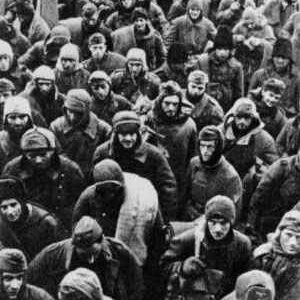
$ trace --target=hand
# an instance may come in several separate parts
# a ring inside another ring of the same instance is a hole
[[[188,258],[183,262],[182,269],[182,273],[183,277],[187,278],[188,277],[196,277],[200,275],[204,272],[206,266],[205,265],[199,258],[193,256]]]
[[[245,36],[241,34],[235,34],[234,36],[234,40],[238,43],[243,42],[245,40]]]

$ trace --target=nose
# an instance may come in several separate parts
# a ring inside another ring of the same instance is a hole
[[[7,213],[10,214],[11,214],[15,211],[14,210],[12,207],[8,207],[7,209]]]
[[[18,117],[15,119],[15,124],[19,125],[22,124],[22,119]]]
[[[296,246],[297,244],[297,240],[295,236],[292,236],[290,239],[290,245],[292,246]]]
[[[11,282],[11,288],[14,289],[18,289],[20,284],[20,281],[17,279],[13,279]]]
[[[217,224],[214,226],[215,232],[217,232],[221,231],[221,225],[219,224]]]
[[[36,162],[34,163],[40,164],[42,161],[43,160],[41,156],[36,156],[34,161]]]

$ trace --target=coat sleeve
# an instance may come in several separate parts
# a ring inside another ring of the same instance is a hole
[[[280,161],[277,161],[269,167],[268,171],[264,174],[255,191],[250,201],[249,211],[248,222],[252,227],[252,228],[256,228],[260,215],[263,209],[268,206],[268,202],[272,201],[271,196],[274,189],[277,188],[277,185],[283,175],[282,166]]]
[[[282,155],[287,154],[287,135],[291,125],[290,122],[289,122],[284,125],[284,126],[281,130],[276,139],[276,143],[277,149],[279,156],[284,156]]]
[[[177,38],[178,32],[177,34],[178,28],[177,23],[175,19],[175,22],[171,23],[168,30],[166,34],[165,41],[165,45],[167,49],[168,50],[173,43],[176,42],[178,37]]]
[[[76,203],[73,210],[72,217],[72,222],[73,226],[75,224],[85,215],[89,216],[90,214],[89,208],[88,206],[87,189],[84,191],[83,191]]]
[[[265,131],[262,131],[262,133],[260,136],[259,140],[257,140],[255,147],[256,147],[255,154],[256,155],[269,165],[276,161],[279,157],[277,151],[274,139],[273,138],[270,134]]]
[[[239,98],[244,96],[244,74],[243,69],[241,64],[239,63],[236,70],[236,76],[234,81],[233,82],[233,100],[235,100],[239,99]]]
[[[291,36],[292,36],[294,31],[294,15],[291,15],[288,19],[283,28],[282,27],[282,31],[288,32],[287,33]]]
[[[155,50],[157,61],[158,59],[157,63],[156,68],[158,68],[163,64],[166,59],[166,49],[162,39],[160,35],[157,35],[155,42],[156,42],[156,52]]]

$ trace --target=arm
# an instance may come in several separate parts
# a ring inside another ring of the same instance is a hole
[[[177,42],[177,22],[174,22],[173,24],[172,22],[166,34],[165,41],[165,45],[167,49],[168,50],[173,43],[176,42]]]
[[[235,79],[233,83],[233,99],[235,100],[239,99],[239,98],[244,96],[244,76],[243,69],[240,63],[239,63],[236,71],[236,75]]]

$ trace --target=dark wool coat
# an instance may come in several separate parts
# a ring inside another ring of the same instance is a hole
[[[237,172],[231,164],[222,156],[219,162],[215,166],[209,167],[203,165],[198,156],[192,159],[189,166],[189,170],[187,176],[187,182],[185,198],[186,202],[185,209],[185,220],[192,221],[204,214],[205,206],[208,200],[217,195],[226,195],[236,203],[241,200],[242,192],[242,182]]]
[[[205,264],[207,269],[216,269],[224,272],[224,278],[222,284],[223,293],[232,291],[237,277],[241,274],[248,270],[251,258],[251,243],[248,237],[238,231],[231,229],[227,236],[224,240],[218,243],[214,241],[212,237],[208,234],[208,229],[201,229],[205,231],[205,235],[203,240],[200,244],[200,259]],[[162,269],[166,278],[168,278],[174,274],[180,272],[184,260],[191,256],[195,256],[195,249],[196,239],[195,228],[184,232],[173,239],[168,249],[162,257],[161,262]]]
[[[270,166],[267,173],[265,173],[258,185],[251,199],[249,214],[249,223],[260,232],[265,234],[273,231],[276,227],[284,213],[293,208],[300,198],[300,186],[299,182],[300,176],[300,155],[294,155],[290,157],[280,159]]]
[[[94,164],[106,158],[110,158],[116,160],[120,165],[123,171],[137,174],[150,180],[156,189],[159,196],[159,202],[161,206],[163,214],[165,217],[173,219],[176,215],[177,203],[177,189],[176,180],[167,160],[158,148],[146,142],[139,147],[131,157],[126,154],[121,155],[123,150],[116,152],[116,143],[114,138],[112,136],[112,139],[101,145],[95,151],[93,159]]]
[[[269,165],[278,159],[277,148],[276,150],[275,142],[271,135],[263,129],[263,124],[259,121],[258,125],[254,128],[248,133],[237,140],[233,133],[232,124],[233,120],[228,119],[225,123],[223,129],[225,139],[225,149],[224,154],[226,158],[233,166],[237,171],[242,179],[248,172],[250,168],[254,165],[256,161],[256,157],[260,158],[263,162]]]
[[[115,114],[116,113],[123,110],[131,110],[132,108],[132,104],[124,97],[120,95],[118,95],[112,92],[111,91],[108,97],[108,98],[103,101],[97,101],[91,94],[92,98],[91,110],[99,119],[103,120],[112,125],[112,119]]]
[[[101,263],[105,265],[105,269],[99,268],[95,263],[92,269],[98,275],[99,279],[104,278],[101,280],[104,294],[118,300],[142,300],[143,282],[141,270],[133,253],[122,243],[112,238],[106,237],[102,244],[102,254],[103,258]],[[71,239],[67,239],[60,242],[52,244],[41,251],[30,264],[27,272],[28,278],[28,282],[43,288],[56,298],[59,284],[63,277],[70,271],[78,267],[79,262],[74,259],[75,254],[75,250]]]
[[[299,125],[300,127],[300,117],[299,115],[294,118],[290,119],[289,119],[277,137],[276,142],[278,150],[280,156],[289,156],[297,154],[300,144]]]
[[[64,154],[65,154],[72,160],[78,164],[85,175],[87,176],[91,170],[92,164],[92,160],[93,154],[97,147],[109,139],[110,134],[111,130],[111,126],[104,121],[97,118],[95,114],[91,113],[89,115],[89,121],[87,125],[84,129],[78,128],[74,128],[70,125],[65,116],[60,117],[51,123],[50,128],[54,133],[58,140],[62,148]]]
[[[299,111],[300,91],[300,78],[298,74],[290,70],[285,75],[278,74],[274,68],[271,62],[266,68],[257,70],[253,75],[250,82],[249,90],[255,89],[262,86],[265,80],[273,77],[278,79],[284,82],[286,86],[286,89],[281,99],[282,106],[286,113],[287,117],[291,117],[296,115]]]
[[[32,203],[27,205],[28,209],[28,214],[25,220],[17,226],[11,226],[2,218],[0,218],[0,240],[4,247],[21,249],[29,260],[33,259],[42,249],[52,243],[56,242],[61,236],[62,232],[62,228],[60,228],[57,220],[46,210]]]
[[[82,62],[83,67],[90,73],[91,73],[97,70],[101,70],[108,74],[109,75],[114,71],[117,69],[121,69],[125,67],[126,62],[126,58],[122,55],[118,53],[114,52],[107,51],[104,55],[100,62],[96,61],[92,58],[90,58]]]
[[[200,131],[204,126],[211,125],[219,125],[223,122],[224,114],[222,107],[219,104],[215,99],[206,93],[205,92],[201,98],[200,96],[198,102],[193,102],[194,107],[191,113],[191,116],[195,122],[197,127],[197,131],[200,132]],[[186,94],[187,100],[189,100],[187,93]]]
[[[159,143],[163,147],[170,166],[176,178],[179,198],[181,199],[185,186],[187,169],[190,159],[196,154],[197,131],[195,123],[192,119],[186,116],[181,116],[178,114],[171,120],[165,117],[161,107],[161,103],[163,99],[155,101],[153,110],[149,115],[149,122],[154,131],[162,135],[163,137]],[[179,111],[181,111],[181,99],[180,101]]]
[[[66,73],[57,69],[53,70],[55,71],[55,83],[60,93],[65,94],[71,89],[87,89],[88,85],[88,81],[90,74],[87,70],[81,67],[80,68],[69,74]]]
[[[115,93],[123,96],[131,102],[135,103],[138,98],[142,95],[147,96],[150,100],[154,100],[158,96],[160,83],[160,78],[152,72],[143,71],[141,75],[135,80],[133,79],[127,67],[126,68],[117,70],[111,74],[112,84],[112,89]]]
[[[55,214],[69,229],[70,225],[72,208],[85,185],[84,178],[81,170],[76,163],[63,156],[55,155],[51,167],[47,171],[42,174],[35,174],[32,168],[23,156],[18,156],[6,164],[3,171],[3,175],[10,175],[18,177],[23,180],[24,185],[27,192],[28,198],[47,208],[51,212]]]
[[[155,31],[153,27],[149,25],[147,27],[147,33],[143,35],[139,35],[135,32],[134,25],[128,25],[130,26],[123,27],[117,30],[112,33],[113,43],[113,47],[114,51],[122,55],[126,56],[129,49],[137,47],[142,49],[145,51],[147,64],[150,70],[154,70],[158,68],[162,65],[165,60],[166,56],[166,52],[164,44],[162,39],[159,33]]]
[[[237,99],[244,96],[244,77],[242,65],[235,58],[231,57],[227,60],[222,62],[217,60],[215,52],[208,53],[210,54],[205,53],[200,56],[198,64],[200,69],[208,74],[209,78],[209,82],[207,90],[207,93],[217,100],[225,112],[229,110]]]

